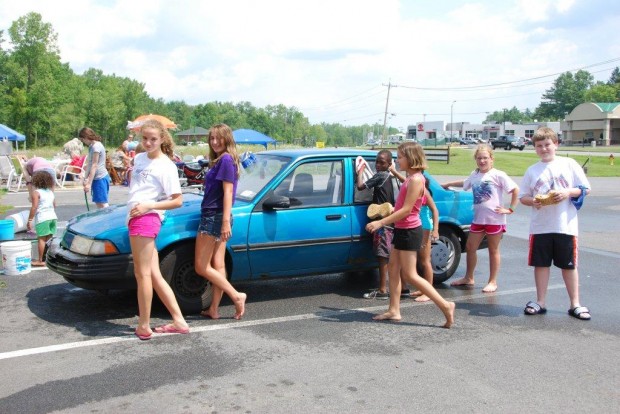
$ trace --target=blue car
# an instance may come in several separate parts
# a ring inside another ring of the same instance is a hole
[[[273,150],[254,154],[253,162],[242,171],[233,208],[233,234],[226,247],[226,270],[230,281],[249,280],[341,272],[354,272],[377,269],[378,263],[372,251],[372,237],[365,229],[367,208],[373,198],[370,190],[356,190],[355,158],[362,155],[373,169],[377,152],[369,150],[327,149],[306,150]],[[100,290],[136,288],[126,220],[127,205],[116,205],[77,216],[69,221],[62,237],[53,237],[48,244],[46,261],[49,268],[63,276],[69,283],[82,288]],[[182,207],[167,212],[156,242],[162,273],[174,291],[181,307],[187,313],[197,312],[209,305],[212,295],[211,285],[194,272],[194,245],[200,214],[201,192],[184,192]],[[473,215],[471,193],[444,190],[432,177],[428,176],[440,216],[440,240],[432,246],[432,258],[436,282],[440,283],[448,279],[458,267]]]

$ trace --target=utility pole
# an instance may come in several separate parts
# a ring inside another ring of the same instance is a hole
[[[390,91],[391,87],[397,87],[397,85],[392,85],[391,82],[391,78],[388,83],[388,85],[383,84],[383,86],[387,86],[388,88],[386,102],[384,117],[383,128],[382,140],[381,144],[386,141],[387,135],[387,120],[389,101]]]
[[[451,109],[450,126],[450,138],[449,142],[452,142],[453,134],[453,107],[456,100],[454,100],[451,105]]]

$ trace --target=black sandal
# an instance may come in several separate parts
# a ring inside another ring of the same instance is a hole
[[[579,306],[568,310],[568,314],[571,316],[580,320],[590,320],[591,318],[590,312],[588,308],[584,306]],[[587,316],[585,315],[583,314],[587,314]]]
[[[525,309],[524,310],[524,314],[529,315],[541,315],[546,314],[547,310],[546,308],[541,307],[538,303],[531,301],[529,301],[526,305]]]

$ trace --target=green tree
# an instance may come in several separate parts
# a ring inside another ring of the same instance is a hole
[[[43,144],[49,139],[50,116],[53,111],[53,93],[60,85],[54,79],[54,69],[61,64],[57,44],[57,35],[50,24],[43,22],[41,15],[37,13],[32,12],[16,20],[9,29],[9,33],[13,47],[10,57],[11,62],[6,66],[9,78],[7,82],[11,94],[25,93],[26,98],[25,102],[21,99],[12,99],[12,105],[21,105],[10,109],[10,113],[19,118],[13,119],[15,127],[23,131],[35,147],[38,143],[39,136],[43,137]]]
[[[610,78],[608,82],[609,85],[615,85],[620,84],[620,69],[619,67],[615,67],[617,68],[614,68],[611,74]]]
[[[495,122],[497,123],[510,122],[514,124],[532,122],[532,115],[531,110],[527,109],[523,112],[514,106],[511,110],[506,108],[499,111],[495,111],[487,116],[485,120],[487,122]]]
[[[585,102],[598,102],[602,103],[609,102],[615,102],[618,96],[620,88],[620,84],[615,84],[611,85],[600,82],[585,92],[584,96]]]
[[[543,95],[541,104],[536,108],[535,115],[539,120],[543,120],[556,121],[564,118],[565,114],[570,112],[578,105],[586,101],[585,96],[586,91],[593,86],[593,76],[588,72],[584,70],[579,70],[574,75],[570,72],[562,73],[554,82],[554,86],[547,90]]]

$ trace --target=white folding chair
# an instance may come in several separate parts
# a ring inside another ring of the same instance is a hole
[[[9,189],[10,185],[10,181],[9,181],[12,177],[14,168],[11,160],[8,155],[0,155],[0,183],[6,182],[7,190]]]
[[[10,161],[12,166],[12,170],[9,175],[7,182],[7,188],[9,191],[18,192],[20,190],[23,178],[23,168],[21,163],[19,159],[14,156],[10,156]],[[11,189],[14,182],[15,182],[15,189]]]
[[[60,184],[61,188],[64,188],[66,179],[68,175],[73,177],[73,181],[79,181],[83,177],[85,172],[83,168],[83,165],[86,159],[85,157],[81,166],[73,165],[65,165],[61,172],[61,182]]]

